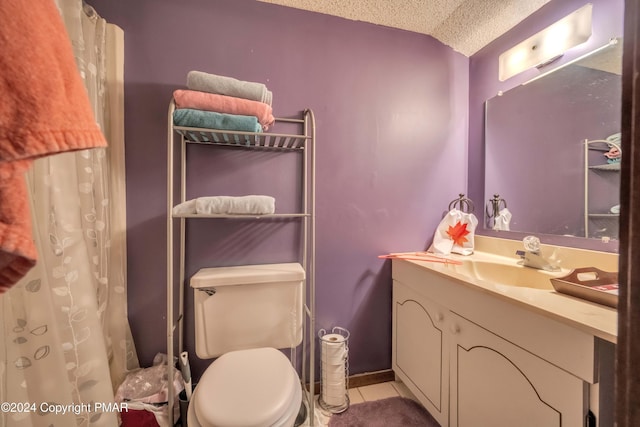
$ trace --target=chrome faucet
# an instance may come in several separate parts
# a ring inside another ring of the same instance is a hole
[[[556,271],[560,269],[556,262],[554,262],[542,256],[540,245],[540,240],[534,236],[528,236],[523,239],[523,243],[525,247],[525,250],[516,251],[516,255],[520,256],[522,260],[520,264],[527,267],[539,269],[547,271]]]

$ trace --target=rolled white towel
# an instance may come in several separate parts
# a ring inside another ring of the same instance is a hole
[[[256,195],[250,195],[237,197],[231,196],[223,196],[201,197],[196,199],[195,208],[197,214],[215,214],[260,215],[273,214],[275,211],[275,200],[272,196]]]

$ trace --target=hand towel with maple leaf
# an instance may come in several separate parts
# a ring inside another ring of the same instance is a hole
[[[458,209],[453,209],[448,212],[440,223],[435,232],[433,242],[429,250],[431,252],[439,254],[446,254],[455,253],[465,255],[471,255],[474,251],[474,239],[475,229],[478,223],[477,219],[473,213],[466,213]]]

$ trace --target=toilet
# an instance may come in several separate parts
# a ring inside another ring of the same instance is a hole
[[[301,410],[302,390],[299,376],[286,355],[279,350],[298,346],[302,341],[304,269],[297,263],[285,263],[200,269],[189,281],[194,293],[196,355],[202,359],[218,358],[204,371],[192,395],[187,414],[188,427],[293,427]]]

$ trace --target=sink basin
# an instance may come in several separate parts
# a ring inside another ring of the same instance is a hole
[[[481,281],[488,284],[499,285],[505,291],[505,287],[538,289],[543,290],[555,290],[550,279],[567,276],[572,270],[564,268],[554,271],[548,271],[522,266],[517,258],[503,256],[485,252],[476,251],[471,256],[454,255],[450,257],[438,257],[437,255],[422,253],[392,254],[400,258],[431,263],[431,268],[436,268],[441,271],[459,276],[464,276],[472,281]]]
[[[569,270],[561,270],[552,272],[525,267],[514,263],[507,263],[487,261],[471,260],[465,260],[462,265],[456,267],[459,272],[472,278],[496,284],[519,287],[523,287],[547,290],[554,290],[550,279],[554,277],[561,277],[568,274]]]

